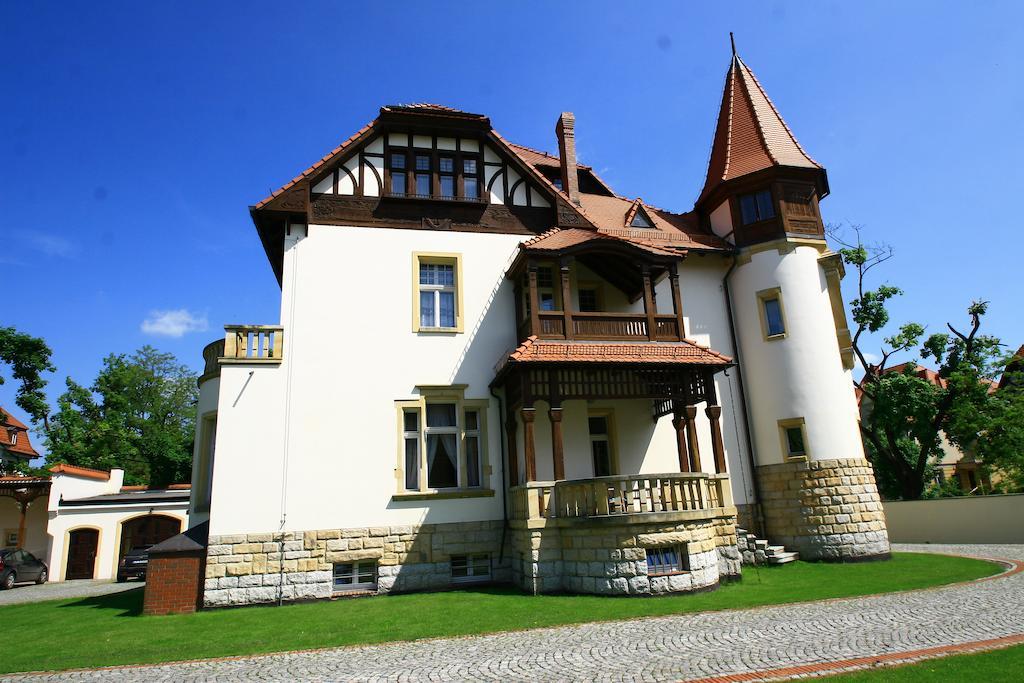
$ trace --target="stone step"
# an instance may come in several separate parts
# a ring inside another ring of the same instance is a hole
[[[778,545],[769,545],[766,549],[766,554],[770,556],[776,554],[785,552],[784,546]]]
[[[755,544],[756,548],[760,550],[766,550],[768,547],[768,541],[766,540],[756,539]]]
[[[768,563],[776,565],[788,563],[796,561],[799,557],[798,552],[783,552],[777,554],[771,555],[767,557]]]

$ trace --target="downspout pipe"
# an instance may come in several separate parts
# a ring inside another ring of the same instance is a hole
[[[726,306],[733,352],[737,362],[735,366],[737,382],[741,398],[740,404],[743,420],[748,460],[751,468],[752,484],[755,500],[755,513],[760,527],[759,531],[763,535],[767,534],[760,487],[757,475],[757,467],[754,456],[748,405],[748,397],[743,379],[743,373],[739,358],[740,352],[738,335],[735,323],[729,279],[737,265],[737,259],[734,253],[731,259],[731,263],[722,280],[723,292]]]
[[[499,549],[499,564],[503,559],[507,532],[509,524],[508,505],[507,467],[506,462],[507,450],[506,446],[504,402],[502,396],[496,393],[494,387],[490,387],[490,394],[498,400],[499,410],[499,432],[501,459],[502,485],[503,519],[501,542]]]

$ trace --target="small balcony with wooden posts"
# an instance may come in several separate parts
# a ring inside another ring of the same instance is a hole
[[[225,325],[225,336],[208,344],[203,348],[204,370],[197,383],[201,385],[207,380],[219,376],[221,364],[279,364],[283,361],[284,345],[284,330],[283,326],[265,325]]]
[[[589,230],[570,229],[547,233],[523,244],[507,275],[515,285],[518,347],[500,361],[492,387],[504,391],[511,519],[514,526],[536,528],[552,524],[648,523],[705,520],[734,512],[714,376],[732,365],[732,359],[686,338],[679,273],[686,252],[647,246]],[[626,469],[592,467],[593,478],[566,479],[566,468],[578,475],[588,469],[591,443],[580,432],[578,416],[593,405],[625,407],[629,415],[647,422],[630,426],[630,433],[652,435],[661,418],[671,416],[673,453],[649,453],[670,443],[618,443],[619,449],[632,451]],[[542,450],[551,454],[551,464],[543,463],[544,479],[538,476],[538,441],[551,439]],[[704,462],[700,457],[698,431],[711,443],[712,457]],[[679,470],[648,475],[643,469],[676,465]],[[572,413],[577,425],[563,428]],[[589,286],[599,294],[584,294]]]

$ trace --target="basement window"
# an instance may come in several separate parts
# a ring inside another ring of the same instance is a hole
[[[646,549],[646,561],[649,576],[669,575],[689,571],[689,559],[686,543],[677,545]]]
[[[333,591],[338,592],[368,590],[376,590],[376,578],[377,570],[376,563],[368,561],[333,564]]]
[[[468,583],[489,581],[491,577],[490,554],[475,554],[473,555],[452,555],[451,560],[451,577],[452,583]]]
[[[785,420],[779,420],[779,426],[783,452],[788,460],[801,460],[806,459],[808,452],[804,418],[792,418]]]

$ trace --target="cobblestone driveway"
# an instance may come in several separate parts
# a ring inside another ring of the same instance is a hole
[[[0,591],[0,606],[72,598],[92,597],[140,588],[145,584],[137,582],[118,583],[107,580],[71,580],[40,585],[28,584],[18,584],[11,590]]]
[[[637,681],[693,679],[895,653],[1024,634],[1024,572],[1012,576],[958,586],[899,594],[793,605],[563,627],[494,635],[157,666],[21,677],[10,680],[197,681],[223,680],[308,681],[342,680],[403,681],[490,680],[497,681],[568,680]],[[922,550],[1024,560],[1024,546],[900,546],[898,550]]]

